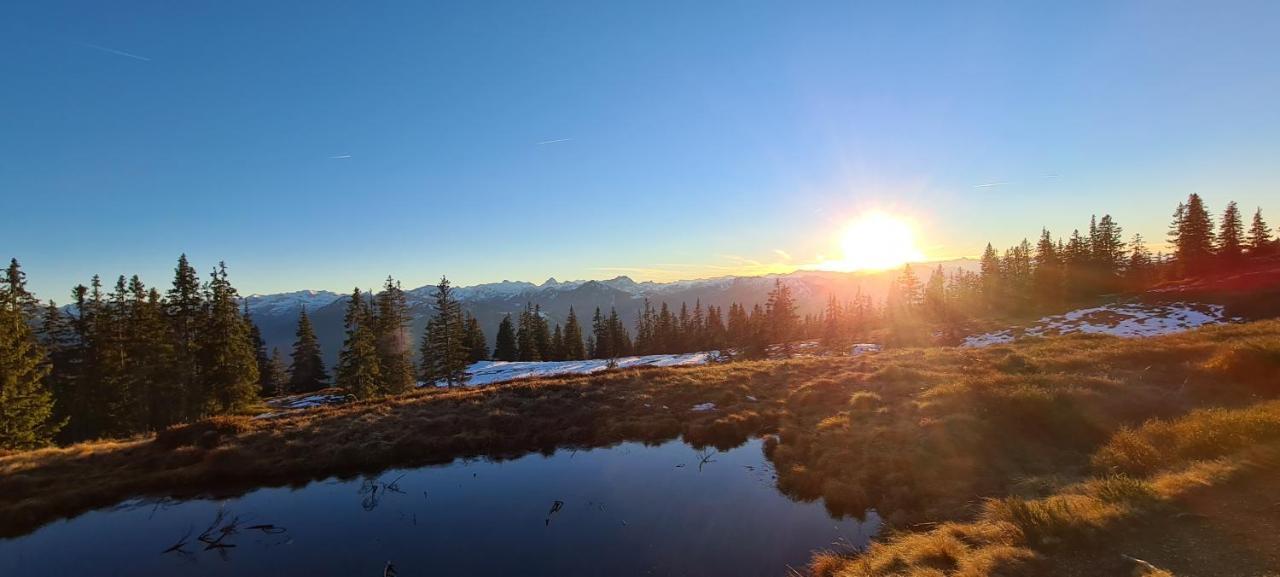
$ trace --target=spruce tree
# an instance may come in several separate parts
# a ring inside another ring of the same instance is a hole
[[[982,294],[985,304],[989,310],[994,310],[1004,305],[1004,297],[999,256],[992,245],[988,243],[981,258],[980,267]]]
[[[1143,237],[1139,234],[1135,234],[1130,244],[1131,249],[1128,262],[1125,268],[1126,282],[1130,290],[1145,290],[1152,280],[1153,258],[1146,247]]]
[[[285,394],[289,379],[288,366],[283,357],[278,347],[273,347],[268,367],[271,376],[268,380],[272,387],[264,394],[268,396],[275,396]]]
[[[554,327],[549,347],[549,360],[554,361],[564,361],[564,341],[561,326],[558,322]]]
[[[79,383],[79,376],[82,369],[82,348],[70,317],[61,310],[54,301],[49,301],[42,314],[39,340],[50,361],[50,373],[45,379],[54,397],[54,421],[68,423],[59,433],[59,439],[65,441],[77,440],[70,425],[70,421]]]
[[[462,319],[461,305],[453,296],[451,287],[447,278],[443,277],[436,287],[433,317],[429,320],[423,346],[423,357],[422,366],[423,380],[429,384],[442,382],[449,386],[465,384],[469,376],[466,372],[469,351],[465,345],[465,329]]]
[[[521,314],[516,332],[518,352],[518,360],[528,362],[542,361],[538,335],[542,321],[537,317],[532,303],[527,303],[525,309]]]
[[[563,333],[564,351],[564,360],[581,360],[586,358],[586,353],[583,341],[582,329],[576,316],[575,310],[570,307]]]
[[[376,296],[377,310],[374,328],[381,381],[379,388],[380,394],[398,394],[409,390],[414,386],[416,379],[409,328],[410,318],[405,295],[398,282],[388,275],[382,291]]]
[[[270,364],[271,360],[267,352],[266,347],[259,328],[253,320],[248,305],[248,301],[244,300],[242,304],[242,315],[250,330],[249,339],[254,351],[256,364],[258,368],[259,378],[259,394],[264,397],[269,396],[271,391],[276,388],[276,384],[271,382],[273,376],[270,370]]]
[[[164,300],[172,338],[175,388],[180,396],[171,401],[174,406],[179,407],[184,421],[194,419],[199,415],[199,385],[197,371],[198,364],[196,358],[199,347],[199,331],[205,324],[205,313],[198,273],[189,263],[186,254],[181,254],[178,260],[172,285]]]
[[[316,391],[327,386],[330,378],[325,368],[320,347],[305,306],[300,311],[297,329],[295,333],[296,339],[291,352],[291,363],[287,388],[287,393],[300,393]]]
[[[129,309],[126,318],[126,354],[131,402],[138,403],[135,431],[156,431],[181,421],[183,416],[174,401],[181,398],[181,391],[174,385],[173,376],[176,371],[173,361],[173,345],[168,336],[163,302],[158,290],[146,288],[136,274],[129,282]]]
[[[721,307],[717,306],[713,307],[709,306],[707,316],[707,346],[709,350],[719,351],[726,346],[726,329],[721,312]]]
[[[478,319],[469,313],[464,316],[465,320],[465,333],[466,347],[468,351],[468,362],[473,363],[489,359],[489,353],[486,338],[483,332]]]
[[[249,328],[237,307],[238,295],[228,279],[225,263],[219,263],[207,287],[205,299],[208,312],[200,337],[197,359],[199,363],[198,372],[201,384],[202,406],[205,414],[227,414],[245,410],[259,399],[258,371],[254,353],[249,337]]]
[[[1042,229],[1042,233],[1036,245],[1033,260],[1034,269],[1032,282],[1036,305],[1040,308],[1052,308],[1061,302],[1063,289],[1063,272],[1061,256],[1056,245],[1047,229]]]
[[[765,330],[766,340],[763,345],[779,344],[784,357],[791,357],[793,353],[793,346],[792,341],[795,335],[798,317],[794,300],[789,286],[780,279],[775,279],[775,285],[768,295],[767,309],[765,322],[768,326]],[[911,272],[908,266],[906,273]]]
[[[511,316],[512,315],[506,314],[500,323],[496,335],[494,351],[493,355],[496,360],[509,362],[519,360],[519,351],[517,345],[516,333]]]
[[[1269,228],[1262,215],[1260,208],[1257,208],[1253,216],[1248,236],[1249,248],[1249,256],[1257,256],[1267,254],[1274,248],[1271,243],[1272,235]]]
[[[0,283],[0,450],[25,450],[48,445],[65,422],[54,418],[55,399],[45,380],[50,370],[45,353],[31,329],[36,302],[25,287],[25,278],[15,258]]]
[[[1245,244],[1244,230],[1241,216],[1236,201],[1231,201],[1227,205],[1221,217],[1218,236],[1217,257],[1225,264],[1229,266],[1238,263],[1242,257]]]
[[[344,324],[345,336],[336,371],[336,385],[359,399],[370,399],[382,394],[382,380],[380,359],[378,353],[374,319],[364,295],[357,286],[353,291],[344,316]]]
[[[533,334],[538,353],[539,360],[548,360],[551,356],[551,335],[549,323],[542,313],[539,305],[535,305],[533,313]]]
[[[1210,266],[1215,242],[1212,222],[1209,214],[1198,194],[1193,193],[1188,198],[1187,202],[1179,207],[1179,211],[1175,213],[1174,228],[1171,232],[1171,239],[1174,246],[1174,255],[1183,274],[1195,275],[1207,272]]]

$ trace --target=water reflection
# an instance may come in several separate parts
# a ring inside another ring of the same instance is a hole
[[[0,575],[116,574],[121,575],[497,575],[785,575],[788,566],[803,566],[813,549],[862,546],[880,525],[873,512],[865,521],[831,519],[821,503],[795,503],[775,490],[776,476],[757,439],[727,451],[699,451],[677,440],[653,447],[632,442],[602,449],[557,452],[501,462],[459,461],[449,465],[387,472],[364,478],[315,482],[299,489],[264,488],[227,501],[135,501],[47,526],[25,537],[0,542]]]

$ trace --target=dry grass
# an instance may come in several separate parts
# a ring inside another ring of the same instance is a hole
[[[1085,335],[1050,338],[984,349],[938,348],[892,350],[862,357],[736,363],[701,367],[630,370],[587,376],[540,379],[480,389],[418,391],[389,399],[305,411],[275,419],[222,418],[180,427],[148,439],[97,443],[0,456],[0,535],[17,535],[56,518],[108,505],[132,495],[234,494],[255,486],[291,484],[478,456],[505,458],[568,447],[596,447],[624,441],[662,442],[682,435],[690,443],[728,448],[753,435],[772,433],[764,448],[777,467],[779,488],[800,499],[821,499],[832,512],[860,514],[872,506],[899,531],[915,521],[941,521],[932,531],[894,533],[858,557],[830,554],[817,557],[811,570],[818,575],[1037,575],[1054,551],[1087,548],[1113,530],[1189,491],[1215,484],[1257,463],[1256,447],[1280,441],[1280,408],[1273,404],[1245,408],[1277,390],[1255,372],[1267,368],[1280,340],[1280,320],[1216,327],[1158,339],[1130,340]],[[717,412],[692,412],[692,405],[714,401]]]

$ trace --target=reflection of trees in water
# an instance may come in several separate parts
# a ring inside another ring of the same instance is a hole
[[[191,561],[195,561],[199,552],[216,551],[222,559],[227,559],[229,550],[238,547],[233,540],[238,536],[250,534],[273,536],[270,540],[260,542],[267,546],[274,546],[290,542],[286,528],[269,523],[252,523],[251,518],[232,514],[225,509],[220,508],[212,521],[193,539],[194,527],[188,527],[187,531],[172,545],[161,552],[163,554],[174,554]]]
[[[362,497],[362,508],[366,511],[371,511],[377,508],[382,498],[389,493],[402,494],[406,493],[398,486],[398,481],[405,476],[401,475],[388,483],[383,481],[379,478],[373,478],[367,477],[363,480],[358,492]]]

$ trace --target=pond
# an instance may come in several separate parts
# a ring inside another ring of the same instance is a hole
[[[821,502],[797,503],[777,491],[774,473],[757,438],[726,452],[700,451],[678,440],[652,446],[629,442],[605,448],[530,455],[509,461],[456,461],[448,465],[386,471],[374,478],[317,481],[301,488],[261,488],[234,499],[175,501],[137,500],[51,524],[20,538],[0,541],[0,575],[346,575],[350,576],[477,575],[722,575],[779,577],[805,564],[814,549],[862,547],[881,525],[873,511],[864,520],[831,518]]]

